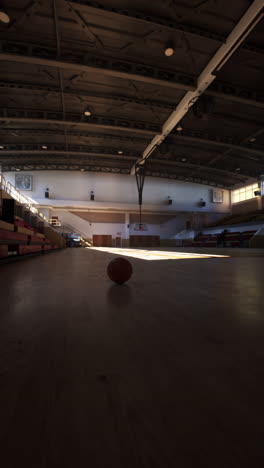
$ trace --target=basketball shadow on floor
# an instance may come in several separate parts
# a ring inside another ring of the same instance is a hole
[[[121,284],[113,284],[108,290],[107,294],[107,298],[109,305],[113,306],[115,308],[121,308],[125,307],[133,302],[133,297],[131,289],[128,285],[124,284],[120,285]]]

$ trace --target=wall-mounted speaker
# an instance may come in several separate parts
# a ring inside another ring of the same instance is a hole
[[[202,200],[200,202],[199,200],[198,206],[202,207],[206,206],[206,202]]]

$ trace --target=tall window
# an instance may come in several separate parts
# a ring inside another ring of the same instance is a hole
[[[254,183],[256,184],[249,185],[236,190],[232,191],[232,203],[236,203],[250,199],[255,198],[254,191],[259,190],[259,185],[258,183]]]

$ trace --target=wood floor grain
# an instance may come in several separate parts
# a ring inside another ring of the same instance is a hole
[[[0,267],[0,464],[5,468],[81,468],[85,467],[108,468],[260,468],[264,466],[263,422],[264,366],[264,317],[263,258],[248,257],[147,261],[129,257],[135,272],[126,286],[115,285],[106,277],[106,267],[114,254],[88,249],[70,249]]]

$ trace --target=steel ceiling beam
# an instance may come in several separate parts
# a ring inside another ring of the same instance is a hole
[[[153,66],[126,61],[122,59],[116,59],[72,52],[65,52],[63,56],[58,60],[56,54],[56,50],[50,47],[31,44],[26,44],[13,41],[0,41],[0,61],[4,61],[36,65],[75,71],[79,73],[86,72],[91,73],[97,73],[122,79],[138,81],[148,84],[166,87],[173,89],[194,90],[196,85],[196,77],[184,73],[161,69]],[[210,84],[210,89],[206,89],[206,94],[213,96],[219,99],[223,99],[241,103],[246,105],[264,108],[264,94],[260,92],[217,80],[216,82]]]
[[[42,123],[75,126],[81,126],[93,129],[96,128],[102,128],[135,132],[146,135],[146,139],[141,137],[139,141],[146,141],[149,136],[154,134],[154,130],[144,129],[146,130],[133,128],[134,122],[129,121],[126,128],[118,126],[116,119],[111,119],[111,124],[106,124],[106,118],[100,117],[96,117],[95,123],[73,120],[66,121],[58,120],[60,113],[52,113],[52,116],[48,113],[41,111],[42,119],[36,117],[32,117],[32,112],[39,115],[39,112],[19,110],[6,112],[0,110],[0,121],[2,121],[2,128],[7,129],[9,133],[16,131],[25,132],[26,135],[34,136],[34,132],[38,137],[39,142],[39,135],[45,135],[49,134],[56,135],[64,135],[63,131],[52,129],[49,131],[46,129],[31,129],[25,128],[8,129],[8,124],[12,122],[22,123]],[[258,157],[264,160],[264,150],[257,149],[240,144],[236,144],[232,138],[216,135],[209,135],[205,132],[188,130],[184,129],[184,134],[171,134],[167,143],[168,151],[172,150],[177,151],[177,147],[175,147],[175,143],[180,142],[197,145],[202,152],[204,148],[198,145],[209,147],[213,147],[227,149],[229,154],[233,151],[237,151]],[[85,132],[69,131],[67,135],[80,136],[91,138],[116,140],[125,141],[134,141],[134,136],[133,138],[125,136],[101,134],[90,134]],[[15,144],[5,143],[11,147],[21,148],[28,144]],[[17,113],[17,117],[13,116],[14,111]],[[3,122],[7,122],[7,124],[3,126]],[[43,144],[47,143],[43,139]],[[1,155],[4,150],[0,150]],[[35,145],[30,143],[29,146]]]
[[[32,17],[35,14],[39,11],[43,4],[43,0],[33,0],[29,2],[29,3],[23,10],[19,16],[13,20],[11,22],[8,27],[9,30],[18,27],[16,26],[21,26],[25,21],[29,21]]]
[[[151,108],[158,108],[161,110],[171,110],[175,108],[177,99],[175,99],[175,103],[165,102],[140,98],[133,96],[128,96],[111,94],[99,92],[87,91],[83,89],[76,89],[65,87],[64,90],[64,94],[72,97],[88,99],[97,99],[120,103],[134,104]],[[219,99],[223,98],[223,99],[238,103],[261,108],[264,108],[264,95],[258,94],[254,91],[239,88],[229,84],[216,82],[204,93]],[[10,81],[0,81],[0,89],[19,90],[24,90],[57,94],[61,92],[59,87],[34,83],[30,83]]]
[[[237,86],[233,84],[221,82],[217,80],[211,83],[210,87],[204,93],[220,100],[227,100],[232,102],[236,102],[243,105],[257,107],[263,109],[264,107],[264,92],[257,92],[246,88],[242,88]]]
[[[214,55],[199,76],[197,80],[197,88],[193,91],[188,91],[179,103],[175,110],[169,117],[163,125],[161,134],[157,134],[146,148],[141,158],[132,168],[131,175],[135,175],[136,165],[145,163],[146,159],[148,159],[155,150],[167,137],[175,127],[188,112],[189,110],[206,90],[215,79],[218,74],[226,63],[259,22],[260,22],[264,15],[263,0],[254,0],[254,1],[228,36],[226,40]]]
[[[135,21],[137,23],[142,23],[142,25],[148,25],[156,29],[161,28],[171,34],[172,32],[185,33],[192,36],[195,39],[203,38],[222,43],[226,40],[226,37],[220,34],[190,25],[182,24],[177,22],[172,19],[168,19],[161,17],[156,17],[153,15],[145,14],[141,11],[135,11],[135,9],[115,8],[116,7],[111,8],[96,2],[88,0],[72,0],[66,2],[70,6],[69,10],[72,8],[81,8],[88,13],[94,13],[97,15],[101,12],[106,13],[113,19],[119,21],[128,18]],[[244,49],[258,54],[262,54],[264,53],[263,49],[259,48],[254,44],[248,43],[243,45]],[[190,11],[191,7],[187,9]]]
[[[92,161],[99,163],[103,163],[105,159],[113,160],[118,164],[123,164],[124,162],[128,162],[132,163],[138,159],[138,156],[127,155],[127,154],[120,156],[112,152],[107,153],[108,149],[103,152],[95,151],[81,151],[77,149],[76,151],[69,150],[65,151],[51,149],[45,150],[34,150],[30,149],[18,150],[1,150],[0,155],[0,160],[2,164],[22,160],[26,161],[35,160],[37,156],[41,156],[41,162],[46,163],[50,160],[58,161],[71,159],[71,161],[75,159],[84,161],[87,159],[96,158]],[[248,176],[223,169],[209,167],[198,162],[196,163],[174,161],[162,159],[152,159],[149,166],[175,167],[188,170],[191,169],[197,169],[202,170],[209,174],[212,179],[214,175],[228,175],[234,177],[240,182],[249,177]]]
[[[64,90],[64,94],[67,95],[79,98],[94,99],[94,98],[103,100],[112,101],[119,103],[135,104],[140,106],[151,107],[155,107],[160,109],[169,110],[173,109],[176,104],[174,105],[170,103],[162,102],[160,101],[137,98],[133,96],[113,95],[105,93],[95,92],[77,89],[73,89],[65,87]],[[61,92],[59,87],[52,86],[39,84],[26,83],[22,82],[0,81],[0,89],[20,90],[24,90],[50,93],[58,94]]]
[[[197,167],[211,174],[210,175],[212,178],[214,173],[216,175],[218,174],[227,175],[231,176],[235,178],[239,181],[248,178],[248,176],[234,172],[226,170],[215,168],[209,167],[205,165],[198,163],[197,164],[188,162],[185,163],[176,161],[166,161],[162,159],[153,159],[148,162],[154,165],[157,164],[183,168],[192,169]]]
[[[139,135],[116,135],[104,133],[91,133],[83,131],[79,129],[74,131],[72,130],[68,130],[67,134],[77,138],[82,137],[91,139],[92,138],[106,140],[118,140],[118,141],[142,144],[147,143],[149,136]],[[4,135],[9,134],[13,136],[20,137],[24,137],[24,135],[30,135],[30,137],[35,136],[41,136],[52,135],[59,136],[64,135],[64,131],[58,128],[41,128],[43,129],[35,128],[9,128],[5,126],[2,126],[2,130],[0,127],[0,134],[4,129]],[[23,135],[18,133],[23,131]]]
[[[162,69],[152,66],[144,64],[132,62],[118,58],[111,58],[78,52],[74,52],[70,51],[62,53],[58,60],[56,49],[42,45],[27,44],[13,41],[0,41],[0,61],[4,61],[16,63],[44,66],[80,72],[95,73],[103,74],[111,77],[132,80],[160,86],[166,86],[174,89],[191,90],[195,89],[195,77],[183,72],[177,72],[173,70]]]
[[[228,149],[222,153],[215,156],[208,162],[208,164],[212,164],[218,161],[218,160],[222,160],[226,158],[232,151],[232,148],[231,148],[229,149]],[[249,142],[251,138],[255,138],[260,135],[263,134],[264,130],[264,128],[262,128],[252,133],[241,141],[239,146],[244,143]],[[264,154],[264,149],[263,151],[263,156]],[[254,156],[254,153],[253,154]]]
[[[122,151],[122,156],[119,155],[120,147],[95,146],[79,144],[68,144],[67,147],[63,144],[54,144],[49,143],[43,150],[43,144],[26,143],[28,144],[16,144],[12,143],[10,144],[5,144],[4,149],[0,149],[0,160],[2,155],[11,154],[44,154],[42,155],[48,154],[52,152],[58,154],[70,153],[75,154],[92,154],[90,153],[101,155],[99,156],[110,154],[121,159],[134,159],[138,157],[139,153],[138,151],[130,150],[126,150]]]
[[[38,65],[80,72],[91,72],[128,80],[140,81],[144,83],[167,87],[173,89],[194,90],[196,83],[196,77],[184,73],[161,69],[154,66],[134,63],[119,59],[113,59],[105,57],[100,57],[92,55],[68,52],[58,61],[55,49],[50,47],[24,44],[14,42],[0,41],[0,61]],[[263,93],[216,80],[205,93],[220,99],[223,99],[257,107],[264,108],[264,97]],[[74,63],[70,61],[76,59]]]
[[[130,156],[126,154],[119,156],[110,150],[107,154],[107,148],[104,152],[96,151],[60,151],[52,150],[44,151],[38,150],[10,151],[1,151],[0,156],[0,162],[3,164],[20,161],[18,162],[25,161],[30,162],[38,160],[42,163],[46,163],[51,161],[60,162],[65,161],[74,163],[73,162],[77,160],[82,163],[84,163],[92,158],[94,163],[102,163],[105,165],[106,160],[112,160],[120,166],[126,163],[131,167],[132,163],[137,160],[137,156]],[[170,167],[181,167],[179,168],[190,170],[189,177],[193,177],[197,170],[201,171],[206,171],[212,179],[219,174],[235,177],[239,181],[243,181],[249,177],[248,174],[239,173],[231,170],[217,167],[211,167],[205,164],[201,164],[200,162],[188,162],[184,163],[179,161],[174,161],[163,159],[154,159],[150,161],[150,165],[169,168]],[[258,170],[259,166],[256,166],[254,173]],[[249,170],[246,167],[245,170]]]
[[[86,21],[79,12],[80,11],[73,9],[75,8],[69,8],[69,10],[73,17],[75,21],[89,37],[91,41],[95,43],[96,47],[100,48],[104,48],[103,44],[98,36],[93,32],[93,28]]]
[[[74,164],[64,163],[50,163],[46,164],[38,163],[31,164],[31,163],[7,164],[3,165],[3,172],[12,171],[19,169],[20,171],[37,170],[79,170],[84,169],[85,171],[114,173],[129,174],[130,170],[129,168],[108,167],[100,166],[94,166],[92,162],[90,166],[88,162],[84,164],[79,163],[72,165]]]
[[[137,159],[137,156],[129,156],[125,154],[120,157],[119,155],[112,153],[110,154],[93,151],[87,152],[77,151],[73,151],[67,150],[69,151],[49,150],[28,150],[16,151],[13,150],[9,151],[0,151],[0,161],[4,161],[6,159],[2,156],[15,156],[18,158],[25,155],[28,157],[32,156],[41,155],[43,158],[54,157],[58,158],[60,156],[69,157],[76,156],[81,157],[92,156],[96,157],[113,159],[118,160],[118,159],[122,160],[133,161]]]
[[[153,136],[157,131],[161,131],[159,125],[151,123],[137,121],[133,121],[125,119],[112,118],[99,116],[91,116],[86,118],[84,115],[73,113],[69,113],[65,114],[65,120],[63,120],[63,116],[61,112],[42,111],[17,109],[0,109],[0,121],[7,126],[12,122],[16,122],[28,124],[39,124],[77,126],[93,129],[100,129],[113,130],[143,134]]]
[[[189,131],[185,130],[185,134],[177,135],[171,133],[169,145],[171,144],[171,139],[175,140],[175,142],[179,141],[191,143],[200,143],[203,145],[207,145],[216,147],[220,148],[220,147],[228,149],[231,151],[239,151],[254,155],[259,157],[264,158],[264,150],[260,150],[240,144],[235,144],[232,138],[221,136],[209,135],[204,132],[198,131]]]

